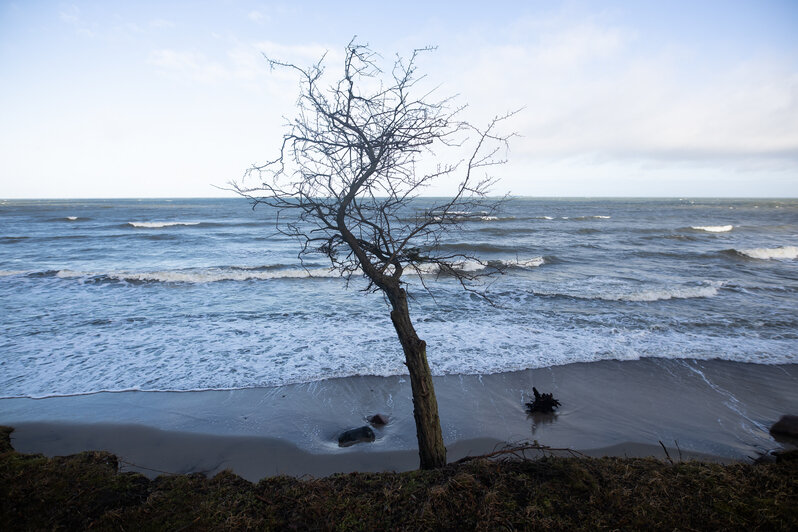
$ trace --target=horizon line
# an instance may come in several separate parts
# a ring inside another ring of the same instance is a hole
[[[646,196],[632,195],[627,196],[609,195],[594,196],[564,195],[553,196],[519,195],[509,194],[505,196],[485,196],[486,199],[552,199],[657,199],[667,200],[700,199],[725,200],[798,200],[798,196],[702,196],[680,195],[669,196],[661,195]],[[247,198],[239,196],[111,196],[98,197],[0,197],[0,202],[19,201],[86,201],[109,200],[130,200],[134,201],[149,200],[227,200],[238,199],[252,201]],[[441,195],[415,196],[410,199],[425,199],[450,198],[451,196]]]

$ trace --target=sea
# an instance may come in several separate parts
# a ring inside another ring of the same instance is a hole
[[[0,397],[43,397],[126,390],[181,391],[268,387],[361,375],[390,376],[406,374],[400,346],[390,321],[388,302],[359,278],[343,279],[321,255],[298,260],[299,243],[275,231],[276,212],[241,198],[217,199],[1,200],[0,205]],[[478,287],[488,298],[464,290],[455,279],[429,270],[421,277],[406,275],[412,318],[426,345],[433,374],[481,375],[602,360],[675,359],[719,359],[767,365],[798,363],[798,199],[569,199],[512,198],[497,212],[460,212],[462,224],[445,235],[442,246],[446,253],[464,253],[503,267],[503,273],[485,278]],[[408,216],[433,204],[434,200],[421,198],[408,205]],[[476,273],[484,266],[472,260],[461,267]]]

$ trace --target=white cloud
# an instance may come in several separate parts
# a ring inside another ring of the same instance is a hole
[[[452,63],[457,66],[448,72],[452,86],[465,88],[462,92],[480,121],[509,109],[526,107],[513,123],[523,137],[513,143],[513,152],[531,159],[564,158],[592,154],[611,159],[654,159],[668,161],[712,160],[733,162],[741,158],[790,159],[798,162],[798,73],[790,64],[747,62],[724,68],[713,65],[712,75],[702,75],[698,51],[660,50],[643,56],[636,53],[635,34],[617,28],[578,24],[544,35],[533,43],[488,44]]]
[[[214,83],[229,77],[229,70],[221,63],[211,60],[201,53],[163,49],[151,52],[148,62],[165,70],[172,72],[182,78],[205,83]]]
[[[617,28],[603,28],[590,23],[584,23],[558,31],[544,33],[541,37],[539,43],[530,50],[534,61],[549,68],[562,69],[575,68],[589,61],[609,58],[621,51],[623,47],[633,40],[633,34]]]
[[[312,64],[318,61],[321,57],[326,55],[325,59],[332,64],[343,60],[343,52],[339,50],[340,46],[327,46],[319,44],[287,45],[278,43],[271,41],[261,41],[253,44],[265,55],[270,58],[285,62],[294,63],[301,66]]]
[[[247,16],[250,20],[254,22],[259,23],[264,19],[264,15],[259,11],[255,10],[252,10]]]
[[[80,23],[80,11],[78,7],[74,5],[69,5],[71,6],[66,6],[64,10],[59,13],[61,20],[67,23],[72,25]]]
[[[150,21],[148,26],[155,28],[171,28],[176,27],[174,23],[168,20],[158,18]]]
[[[96,34],[82,18],[78,7],[74,5],[69,5],[59,12],[60,19],[65,23],[73,27],[78,34],[89,37],[92,37]]]

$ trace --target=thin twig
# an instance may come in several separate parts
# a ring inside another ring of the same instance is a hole
[[[672,466],[674,463],[674,462],[670,456],[670,455],[667,449],[661,440],[659,440],[659,443],[663,449],[665,453],[667,459],[670,463]]]
[[[512,455],[521,460],[529,460],[524,453],[531,450],[552,454],[556,452],[563,452],[568,453],[572,456],[577,457],[588,457],[584,453],[570,448],[556,448],[536,443],[526,443],[522,445],[502,449],[481,455],[469,456],[464,457],[452,463],[458,464],[478,459],[488,459],[500,456]]]

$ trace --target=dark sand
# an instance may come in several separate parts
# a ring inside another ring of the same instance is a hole
[[[64,455],[90,449],[107,450],[119,455],[125,468],[149,474],[199,472],[210,474],[228,468],[250,480],[280,473],[317,476],[350,471],[410,470],[418,466],[409,381],[401,377],[355,377],[289,386],[229,391],[179,392],[120,392],[40,399],[0,399],[0,424],[16,427],[12,442],[19,452]],[[744,460],[780,446],[768,433],[769,426],[785,413],[798,413],[798,364],[771,366],[718,361],[646,359],[637,361],[584,363],[484,376],[447,376],[435,378],[444,436],[451,460],[492,451],[506,442],[536,441],[554,447],[568,447],[595,456],[665,456],[659,441],[667,446],[672,457],[716,459],[721,461]],[[390,424],[376,431],[377,442],[339,449],[336,437],[341,431],[365,424],[365,417],[377,412],[389,415]],[[553,393],[563,404],[556,416],[528,417],[523,406],[533,388]]]

